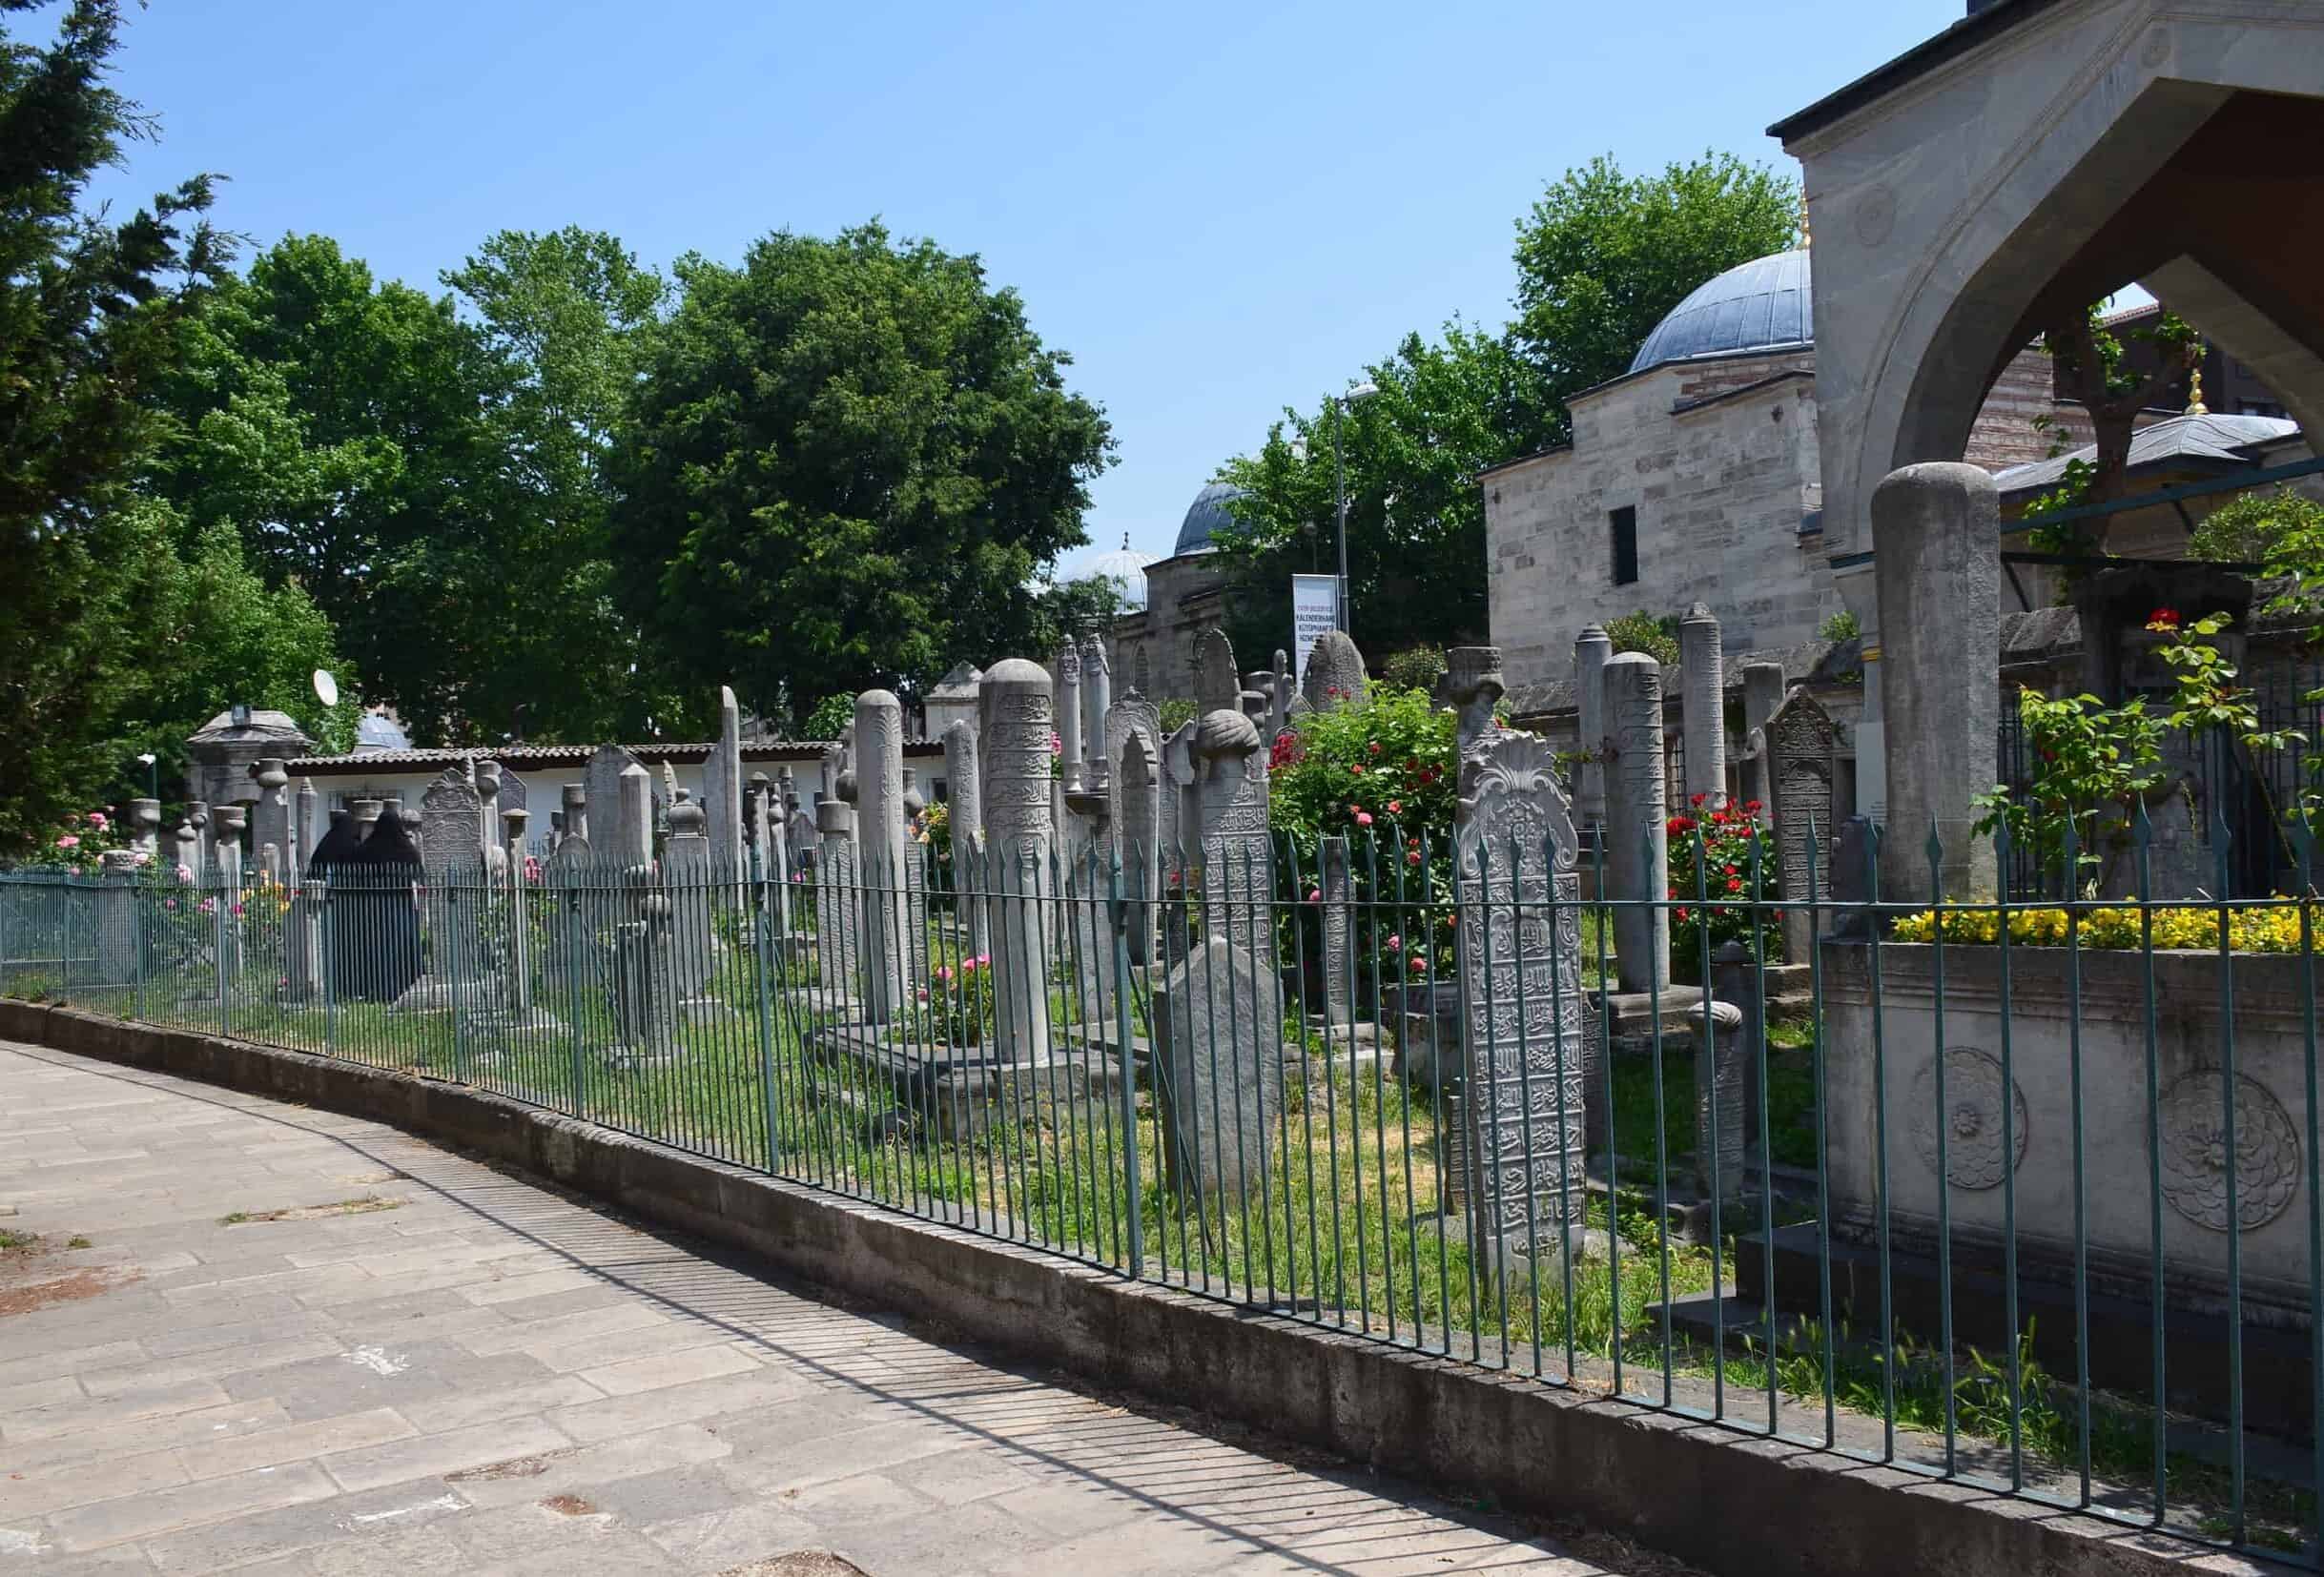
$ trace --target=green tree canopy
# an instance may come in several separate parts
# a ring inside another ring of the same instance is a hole
[[[157,429],[146,403],[175,360],[179,325],[222,262],[222,246],[203,218],[212,199],[209,180],[194,178],[118,225],[79,212],[90,179],[130,138],[153,134],[153,123],[103,80],[118,45],[119,7],[106,0],[76,0],[60,13],[52,39],[35,43],[11,35],[6,20],[42,9],[31,0],[0,0],[0,739],[7,742],[0,782],[0,849],[21,849],[64,813],[88,809],[125,767],[121,720],[152,701],[151,676],[163,652],[145,610],[172,590],[178,570],[167,518],[138,506],[133,485]]]
[[[1543,398],[1558,405],[1574,394],[1623,374],[1654,328],[1694,289],[1727,269],[1784,248],[1798,236],[1799,191],[1790,177],[1720,153],[1671,165],[1660,175],[1628,176],[1605,154],[1553,181],[1517,225],[1515,342],[1539,379]],[[1564,437],[1565,417],[1559,411],[1557,438]]]
[[[763,714],[793,717],[822,694],[933,679],[953,663],[1022,646],[1033,630],[1035,570],[1082,542],[1087,484],[1110,460],[1111,440],[1101,411],[1063,384],[1069,357],[1040,344],[1014,290],[991,288],[977,258],[947,254],[926,240],[895,240],[875,222],[827,239],[778,232],[752,245],[739,269],[689,256],[677,269],[683,297],[662,331],[610,463],[619,493],[610,528],[617,598],[680,676],[700,691],[727,679]]]

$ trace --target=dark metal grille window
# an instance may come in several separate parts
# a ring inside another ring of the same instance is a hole
[[[1613,584],[1619,585],[1634,584],[1638,578],[1636,515],[1635,507],[1625,506],[1610,511]]]

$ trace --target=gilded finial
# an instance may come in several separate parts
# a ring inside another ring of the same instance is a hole
[[[2208,408],[2203,401],[2202,379],[2202,369],[2199,362],[2190,369],[2190,401],[2184,414],[2190,416],[2208,416]]]

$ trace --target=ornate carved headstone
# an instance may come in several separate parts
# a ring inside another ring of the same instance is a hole
[[[1198,721],[1192,746],[1202,870],[1202,897],[1208,933],[1226,936],[1239,949],[1256,955],[1263,943],[1271,954],[1272,846],[1268,830],[1267,754],[1255,725],[1240,712],[1221,710],[1209,713]]]
[[[1821,885],[1829,890],[1834,822],[1835,727],[1827,712],[1803,690],[1794,693],[1777,711],[1763,730],[1771,764],[1775,848],[1779,870],[1779,890],[1785,902],[1782,926],[1784,955],[1789,962],[1805,963],[1811,958],[1817,917],[1809,909],[1809,854],[1811,834],[1820,847]]]
[[[1091,787],[1102,788],[1111,772],[1111,763],[1103,747],[1106,716],[1112,706],[1110,666],[1102,638],[1093,630],[1084,636],[1081,647],[1081,731],[1085,758],[1084,782]]]
[[[1322,908],[1322,965],[1327,1023],[1343,1030],[1353,1021],[1355,967],[1352,937],[1352,873],[1348,837],[1342,835],[1322,837],[1319,850],[1319,890]]]
[[[478,841],[482,798],[478,788],[463,768],[449,768],[425,790],[422,802],[421,850],[432,879],[443,874],[456,881],[473,883],[481,875],[482,862]]]
[[[1368,685],[1362,654],[1348,635],[1336,629],[1323,632],[1310,651],[1302,688],[1304,697],[1313,710],[1324,711],[1340,705],[1361,706],[1368,700]]]
[[[1592,1029],[1581,989],[1576,835],[1548,742],[1532,734],[1503,731],[1463,759],[1455,835],[1466,1064],[1463,1108],[1471,1148],[1470,1201],[1473,1241],[1522,1254],[1573,1252],[1584,1217],[1584,1054]]]
[[[1045,1061],[1050,1049],[1046,989],[1049,961],[1047,928],[1052,834],[1050,748],[1055,718],[1050,676],[1039,664],[1012,657],[988,668],[979,694],[980,797],[986,838],[989,945],[995,988],[997,1052],[1003,1060]]]
[[[1239,709],[1241,686],[1232,646],[1224,631],[1214,626],[1203,630],[1197,638],[1194,656],[1194,688],[1198,715],[1220,709]]]

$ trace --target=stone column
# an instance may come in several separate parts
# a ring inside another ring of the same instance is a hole
[[[320,818],[319,797],[310,778],[302,777],[295,796],[293,844],[289,856],[289,867],[293,871],[301,873],[314,850],[319,843],[319,822]]]
[[[1351,1023],[1354,1006],[1355,962],[1352,950],[1352,885],[1348,838],[1342,835],[1322,837],[1319,849],[1319,886],[1322,913],[1323,973],[1327,1022],[1336,1031]]]
[[[1732,939],[1714,952],[1712,993],[1717,1004],[1733,1008],[1735,1023],[1719,1027],[1716,1044],[1698,1044],[1697,1073],[1698,1110],[1697,1164],[1707,1189],[1713,1179],[1706,1157],[1717,1157],[1716,1178],[1723,1199],[1738,1197],[1746,1185],[1745,1161],[1751,1148],[1760,1140],[1758,1082],[1765,1025],[1759,973],[1749,948]],[[1705,1103],[1705,1093],[1717,1090],[1717,1105]],[[1716,1144],[1703,1140],[1716,1133]]]
[[[794,932],[788,824],[774,784],[764,772],[753,772],[747,789],[751,846],[757,850],[761,879],[767,886],[769,919],[777,939],[788,938]]]
[[[1081,664],[1079,647],[1068,638],[1058,656],[1058,680],[1055,696],[1055,730],[1061,744],[1061,783],[1066,791],[1079,788],[1082,780],[1082,747],[1080,703]]]
[[[1606,870],[1614,908],[1614,922],[1620,989],[1628,993],[1643,993],[1669,985],[1669,933],[1667,855],[1667,801],[1661,666],[1646,653],[1627,652],[1611,657],[1604,667],[1606,723],[1612,746],[1607,769]]]
[[[986,671],[978,695],[980,794],[990,872],[989,949],[993,967],[998,1050],[1002,1060],[1044,1061],[1050,1050],[1046,994],[1048,964],[1045,932],[1052,829],[1050,809],[1053,695],[1049,675],[1038,664],[1007,658]]]
[[[1594,623],[1584,628],[1575,642],[1574,664],[1576,689],[1578,749],[1582,759],[1575,774],[1577,816],[1586,827],[1602,825],[1606,812],[1606,768],[1601,757],[1608,731],[1604,710],[1604,666],[1613,654],[1610,639],[1603,627]]]
[[[816,897],[817,947],[821,983],[829,992],[829,1005],[835,1007],[855,994],[859,912],[857,903],[854,809],[832,795],[817,802],[816,818],[819,845]]]
[[[1679,627],[1683,694],[1684,782],[1690,803],[1700,797],[1704,809],[1720,807],[1726,800],[1723,699],[1723,656],[1719,625],[1705,604],[1697,602],[1683,615]]]
[[[1993,843],[1970,832],[1977,816],[1970,797],[1990,790],[1996,779],[1998,712],[1998,496],[1992,476],[1974,464],[1941,462],[1909,465],[1889,473],[1873,492],[1871,507],[1882,651],[1887,815],[1880,859],[1882,901],[1925,903],[1931,899],[1925,844],[1932,828],[1943,846],[1938,874],[1944,897],[1957,901],[1989,901],[1997,891]]]
[[[531,990],[529,974],[529,939],[527,930],[527,886],[525,872],[525,837],[529,812],[523,809],[510,809],[501,812],[504,826],[504,862],[508,932],[504,974],[508,1010],[516,1022],[522,1024],[531,1009]]]
[[[905,825],[902,774],[902,717],[900,702],[891,691],[874,689],[861,692],[855,702],[855,742],[857,753],[858,859],[865,904],[865,1016],[870,1023],[895,1023],[908,1014],[913,1000]]]
[[[990,877],[982,863],[983,834],[977,727],[963,718],[947,725],[942,740],[949,794],[948,824],[956,908],[967,952],[972,956],[987,952],[985,904],[981,894],[989,890]]]
[[[1454,840],[1466,1047],[1461,1128],[1470,1147],[1468,1172],[1472,1240],[1505,1254],[1561,1256],[1576,1248],[1586,1207],[1584,1054],[1591,1041],[1590,1014],[1581,993],[1576,836],[1548,742],[1531,733],[1503,731],[1462,760]]]
[[[133,847],[145,852],[151,859],[158,860],[160,853],[161,803],[157,799],[141,798],[130,801],[131,823],[134,829],[132,840]]]

